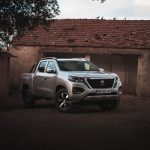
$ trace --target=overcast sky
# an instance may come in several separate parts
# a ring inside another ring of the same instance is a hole
[[[103,3],[99,3],[101,2],[98,0],[58,0],[59,5],[60,7],[60,11],[61,11],[60,15],[56,17],[57,19],[72,18],[90,18],[94,19],[99,16],[100,18],[102,17],[105,19],[112,19],[116,17],[116,19],[138,19],[142,20],[146,19],[150,20],[150,0],[107,0]]]

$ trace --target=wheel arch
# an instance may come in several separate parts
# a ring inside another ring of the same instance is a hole
[[[26,84],[25,83],[22,87],[21,91],[22,93],[25,89],[29,89],[29,86]]]
[[[57,93],[59,90],[65,88],[65,89],[67,88],[63,85],[57,85],[55,92]]]

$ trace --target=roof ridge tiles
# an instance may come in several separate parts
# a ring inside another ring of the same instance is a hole
[[[59,20],[55,19],[55,20],[50,21],[51,25],[47,26],[45,30],[43,26],[38,26],[32,31],[25,33],[25,35],[21,37],[16,37],[12,42],[12,44],[21,45],[30,45],[37,46],[41,45],[50,46],[54,45],[53,43],[55,43],[55,45],[61,46],[72,46],[72,44],[76,46],[85,46],[87,45],[100,47],[103,45],[106,47],[120,47],[120,43],[122,43],[121,47],[125,47],[129,48],[132,47],[137,48],[142,45],[143,48],[150,48],[150,40],[149,42],[150,32],[149,30],[150,26],[150,20],[111,20],[89,19],[63,19]],[[67,40],[71,38],[73,42]],[[95,34],[98,34],[99,36],[95,36]],[[101,36],[105,34],[108,36]],[[137,42],[137,38],[139,41],[141,42]],[[131,39],[133,40],[128,40]],[[105,44],[104,42],[105,39]],[[116,41],[115,43],[113,42]]]

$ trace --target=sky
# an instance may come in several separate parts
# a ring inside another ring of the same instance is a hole
[[[61,12],[59,16],[55,17],[58,19],[66,19],[70,18],[75,19],[83,18],[94,19],[98,17],[101,18],[103,17],[105,19],[111,19],[116,18],[117,20],[121,20],[125,19],[130,20],[150,20],[150,0],[107,0],[103,3],[100,2],[100,0],[58,0],[59,5],[60,9]]]

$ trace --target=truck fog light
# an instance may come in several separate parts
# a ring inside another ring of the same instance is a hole
[[[74,87],[72,91],[74,95],[75,94],[80,94],[84,92],[84,89],[79,87]]]

